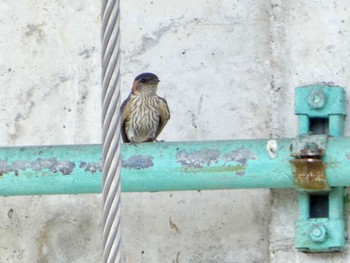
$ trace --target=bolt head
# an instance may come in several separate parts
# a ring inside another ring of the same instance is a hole
[[[313,224],[310,229],[309,232],[309,236],[312,241],[316,243],[320,243],[324,242],[327,238],[327,230],[324,224]]]
[[[311,108],[315,109],[319,109],[323,108],[326,103],[326,97],[323,91],[319,89],[314,89],[309,93],[308,98],[308,103]]]

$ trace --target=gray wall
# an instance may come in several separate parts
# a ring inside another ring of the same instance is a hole
[[[167,99],[173,117],[159,138],[167,141],[295,137],[297,129],[293,106],[295,86],[327,81],[346,87],[349,81],[350,17],[347,0],[336,1],[228,0],[197,1],[193,0],[161,1],[122,1],[122,98],[126,97],[130,90],[133,78],[140,72],[149,71],[156,73],[161,80],[158,94]],[[0,142],[1,146],[28,145],[83,144],[100,143],[100,2],[91,0],[20,0],[0,2]],[[293,247],[294,223],[297,218],[296,192],[290,190],[236,190],[232,191],[208,191],[123,194],[123,262],[167,262],[171,263],[192,262],[260,263],[269,262],[349,262],[348,248],[341,254],[305,254],[297,252]],[[68,196],[38,196],[1,198],[0,227],[0,262],[101,262],[101,225],[102,203],[101,195],[72,195]],[[346,135],[350,130],[350,122],[346,123]]]

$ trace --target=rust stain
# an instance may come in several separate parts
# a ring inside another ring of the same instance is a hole
[[[324,156],[325,150],[319,147],[316,143],[312,142],[307,142],[299,152],[295,152],[290,155],[296,158],[290,161],[293,167],[294,177],[294,181],[298,188],[306,190],[316,190],[321,191],[328,190],[329,186],[327,182],[326,173],[326,167],[322,159],[323,154]]]
[[[294,178],[296,185],[300,188],[308,190],[327,190],[329,187],[326,178],[325,170],[325,166],[321,159],[316,159],[308,158],[306,159],[300,159],[292,160],[291,163],[293,164],[294,172]]]
[[[175,232],[180,233],[181,232],[177,226],[172,220],[170,216],[169,218],[169,222],[170,226],[171,229],[177,231]]]
[[[132,156],[126,160],[122,159],[122,167],[124,168],[135,169],[139,169],[137,170],[153,167],[154,163],[153,162],[153,157],[148,155],[135,155],[133,156]]]

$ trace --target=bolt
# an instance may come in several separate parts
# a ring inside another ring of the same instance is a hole
[[[323,108],[326,102],[326,97],[323,91],[321,90],[315,90],[315,89],[311,91],[308,97],[308,103],[311,108],[315,109],[319,109]]]
[[[312,241],[316,243],[320,243],[324,242],[327,238],[327,230],[323,223],[319,224],[313,224],[310,229],[309,232],[309,236]]]

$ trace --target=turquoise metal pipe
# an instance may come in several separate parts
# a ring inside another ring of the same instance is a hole
[[[202,142],[170,142],[148,143],[137,145],[122,145],[122,192],[141,192],[191,190],[254,188],[294,188],[292,167],[289,162],[292,158],[289,149],[293,139],[282,139],[276,141],[277,149],[274,153],[267,149],[267,140],[206,141]],[[0,148],[0,196],[22,195],[100,193],[102,189],[102,179],[100,163],[101,151],[101,145],[17,147]],[[350,138],[330,138],[327,144],[326,154],[324,158],[329,186],[350,186]]]
[[[100,163],[101,155],[101,145],[64,145],[60,146],[13,147],[0,148],[0,195],[4,196],[25,195],[67,194],[94,193],[98,193],[102,192],[102,175]]]

